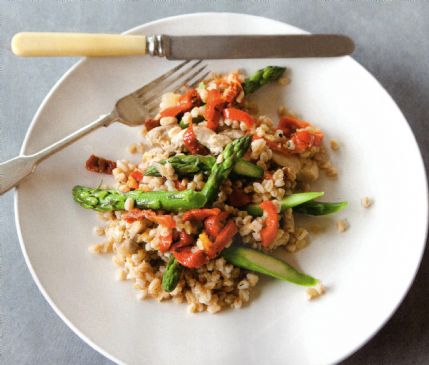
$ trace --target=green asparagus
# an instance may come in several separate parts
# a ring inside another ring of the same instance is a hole
[[[222,162],[214,164],[211,170],[211,172],[205,185],[201,192],[206,196],[206,204],[211,204],[215,200],[221,185],[229,175],[234,165],[246,152],[251,142],[251,135],[247,135],[233,141],[226,146],[220,156],[221,156]]]
[[[280,201],[281,211],[285,211],[286,209],[296,207],[302,204],[322,196],[325,194],[322,192],[306,192],[304,193],[298,193],[290,195]],[[247,211],[250,215],[255,216],[263,216],[263,211],[258,204],[252,204],[247,206]]]
[[[159,161],[160,164],[164,165],[168,162],[174,167],[175,173],[181,176],[184,175],[192,175],[197,173],[201,171],[204,172],[209,173],[214,164],[215,164],[216,158],[212,156],[194,155],[177,155],[164,160]],[[152,166],[147,168],[144,174],[146,176],[161,176],[156,167]]]
[[[167,192],[169,191],[163,191],[145,192],[138,190],[131,191],[127,193],[123,193],[113,190],[75,186],[72,191],[73,197],[75,201],[85,208],[100,211],[104,211],[123,210],[125,202],[128,198],[132,198],[135,203],[135,207],[142,209],[152,209],[156,210],[161,209],[169,211],[182,211],[204,207],[207,199],[203,193],[190,190]]]
[[[180,176],[193,175],[199,172],[209,173],[216,161],[216,158],[212,156],[194,155],[177,155],[164,160],[159,161],[160,164],[164,165],[168,162],[173,166],[175,173]],[[245,160],[241,159],[234,164],[232,172],[241,176],[253,178],[261,178],[263,175],[263,169],[255,164]],[[156,167],[151,165],[144,173],[145,176],[161,176]]]
[[[262,178],[264,174],[264,170],[259,166],[253,163],[243,159],[239,159],[234,165],[232,170],[232,174],[234,175],[246,177],[251,178],[258,179]]]
[[[284,74],[286,68],[282,67],[274,66],[268,66],[259,70],[251,76],[245,79],[243,83],[243,88],[246,95],[250,94],[254,92],[261,87],[269,82],[277,80]]]
[[[275,257],[253,249],[237,246],[231,246],[223,250],[221,254],[226,260],[234,265],[248,270],[253,271],[273,277],[282,280],[305,286],[314,286],[320,281],[306,274],[300,272],[287,263]]]
[[[295,208],[294,209],[295,212],[303,214],[310,215],[318,216],[332,214],[340,211],[345,208],[349,204],[346,202],[326,202],[310,201]]]
[[[184,267],[177,261],[173,255],[172,255],[167,265],[162,277],[162,285],[163,289],[167,292],[169,292],[173,291],[176,287],[179,281]]]

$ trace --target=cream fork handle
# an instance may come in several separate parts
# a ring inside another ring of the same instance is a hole
[[[31,155],[21,155],[0,164],[0,195],[17,185],[20,181],[33,172],[39,162],[79,139],[85,135],[102,126],[107,126],[119,119],[114,115],[114,113],[102,116],[93,122],[83,127],[45,148]]]
[[[16,33],[12,40],[11,45],[13,53],[19,56],[113,56],[136,55],[142,55],[146,54],[146,36],[142,35],[97,34],[83,33],[70,33],[28,32]]]

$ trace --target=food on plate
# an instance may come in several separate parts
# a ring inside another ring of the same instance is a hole
[[[314,200],[322,197],[325,193],[311,191],[311,183],[319,179],[321,169],[329,176],[337,175],[323,144],[324,134],[319,128],[293,115],[284,114],[277,124],[267,117],[255,114],[247,97],[269,83],[283,77],[285,68],[270,65],[247,78],[237,72],[214,76],[195,87],[189,87],[181,93],[167,93],[162,96],[159,113],[144,124],[142,145],[133,144],[132,152],[142,151],[141,157],[134,163],[119,159],[111,171],[116,183],[115,188],[74,186],[72,193],[74,200],[83,207],[98,211],[105,224],[95,231],[106,236],[106,242],[91,247],[92,252],[113,253],[113,260],[118,266],[117,279],[133,281],[140,300],[152,296],[160,301],[168,299],[187,303],[191,312],[207,311],[214,313],[226,308],[239,308],[250,299],[250,290],[258,283],[257,273],[311,288],[312,297],[322,293],[320,281],[296,269],[275,255],[283,249],[293,252],[307,246],[309,231],[295,224],[295,214],[318,216],[336,213],[346,206],[347,202],[323,202]],[[97,159],[91,155],[92,172],[106,172]]]

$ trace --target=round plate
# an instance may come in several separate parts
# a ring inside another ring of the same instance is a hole
[[[240,310],[229,310],[215,315],[205,314],[189,315],[185,306],[169,302],[137,301],[131,283],[114,281],[114,266],[109,257],[92,256],[86,247],[100,239],[93,235],[92,228],[97,222],[96,214],[82,209],[72,201],[71,190],[75,184],[97,186],[101,176],[86,172],[82,164],[92,152],[110,158],[137,158],[126,153],[126,145],[139,140],[137,129],[116,125],[95,132],[42,163],[33,176],[20,185],[16,193],[16,220],[23,252],[34,279],[47,300],[62,319],[86,342],[115,362],[131,364],[214,364],[259,363],[324,364],[339,361],[363,345],[387,321],[404,297],[417,271],[425,243],[427,216],[427,189],[423,163],[413,135],[401,112],[387,93],[371,75],[350,57],[329,59],[236,60],[208,61],[211,70],[225,72],[239,68],[250,72],[269,64],[284,65],[291,69],[292,83],[286,88],[274,85],[266,87],[257,97],[262,111],[274,115],[278,105],[285,104],[324,130],[327,140],[334,138],[341,142],[341,150],[330,154],[340,173],[337,181],[324,180],[317,188],[326,190],[326,200],[349,200],[350,206],[334,218],[314,218],[302,224],[323,223],[330,227],[325,233],[314,236],[310,246],[293,257],[303,270],[321,279],[328,288],[326,295],[313,302],[306,302],[304,288],[275,280],[263,279],[249,305]],[[72,68],[55,86],[42,104],[29,129],[22,149],[22,153],[32,153],[109,111],[117,99],[148,82],[177,63],[158,58],[140,57],[85,59]],[[203,13],[167,18],[133,29],[131,33],[199,34],[304,33],[297,28],[265,18],[236,14]],[[347,218],[351,229],[341,234],[335,230],[335,221],[339,218]],[[373,197],[376,205],[365,210],[359,202],[363,196]]]

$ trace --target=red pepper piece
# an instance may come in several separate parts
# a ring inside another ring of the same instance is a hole
[[[193,220],[198,221],[202,221],[208,217],[210,216],[219,215],[221,212],[219,208],[204,208],[202,209],[192,209],[184,213],[182,218],[184,221]]]
[[[310,126],[310,123],[307,122],[292,116],[286,116],[281,118],[277,127],[277,129],[279,129],[283,131],[285,135],[285,136],[290,137],[297,129],[301,129]]]
[[[122,219],[129,223],[131,223],[137,220],[140,220],[145,218],[151,221],[164,226],[168,228],[175,228],[176,224],[175,220],[169,215],[157,215],[154,211],[150,210],[141,210],[136,208],[122,215]]]
[[[205,118],[207,121],[207,127],[215,131],[216,131],[219,125],[219,121],[221,113],[222,108],[224,104],[224,101],[219,91],[215,89],[208,91],[206,107],[205,112]]]
[[[295,147],[293,151],[295,153],[301,153],[314,146],[320,146],[323,140],[323,136],[324,136],[322,132],[317,130],[313,131],[307,130],[297,130],[291,139]]]
[[[211,248],[208,253],[209,257],[211,258],[215,257],[218,253],[224,249],[226,245],[230,242],[238,231],[237,227],[234,221],[233,220],[229,220],[228,222],[222,230],[217,236]]]
[[[151,131],[150,130],[160,126],[160,120],[158,119],[147,119],[144,124],[146,128],[147,131]]]
[[[133,170],[135,171],[131,172],[129,176],[131,176],[137,183],[141,182],[141,181],[143,178],[143,173],[138,170]]]
[[[205,219],[204,224],[205,230],[212,238],[217,237],[220,232],[224,226],[224,221],[228,218],[229,214],[228,212],[223,212],[218,215],[211,216]]]
[[[181,231],[179,235],[179,239],[178,241],[174,243],[172,248],[173,250],[177,250],[177,249],[193,245],[193,244],[195,241],[195,240],[192,235],[190,235],[183,231]]]
[[[192,247],[186,247],[178,251],[171,251],[179,263],[186,267],[191,268],[198,268],[205,264],[209,261],[209,258],[205,251],[201,250],[200,249],[196,250]]]
[[[261,209],[263,209],[267,216],[265,220],[265,227],[261,231],[262,247],[268,247],[275,239],[278,231],[279,225],[279,214],[278,216],[277,208],[272,201],[265,201],[260,204]]]
[[[162,253],[166,252],[170,247],[173,241],[173,232],[171,228],[170,231],[167,235],[161,236],[160,235],[159,244],[159,251]]]
[[[224,118],[232,120],[237,120],[241,122],[244,122],[249,129],[253,127],[254,125],[254,118],[249,114],[239,109],[233,108],[225,108],[223,112]]]
[[[166,117],[175,117],[180,114],[184,112],[189,111],[192,107],[192,103],[184,103],[176,106],[170,107],[165,109],[160,112],[160,116],[161,118]]]
[[[237,81],[228,86],[224,91],[222,96],[224,101],[228,103],[232,103],[237,96],[238,96],[242,89],[241,84]]]
[[[188,103],[197,104],[200,100],[200,99],[199,95],[195,88],[190,88],[192,89],[188,89],[184,94],[180,96],[179,101],[179,103]]]
[[[103,173],[108,174],[112,174],[112,170],[117,167],[116,166],[116,162],[109,160],[93,155],[91,155],[88,159],[85,164],[86,169],[92,172]]]
[[[180,114],[184,112],[188,111],[197,103],[199,99],[199,95],[195,89],[188,89],[179,99],[179,105],[167,108],[161,111],[160,114],[161,117],[175,117]]]

